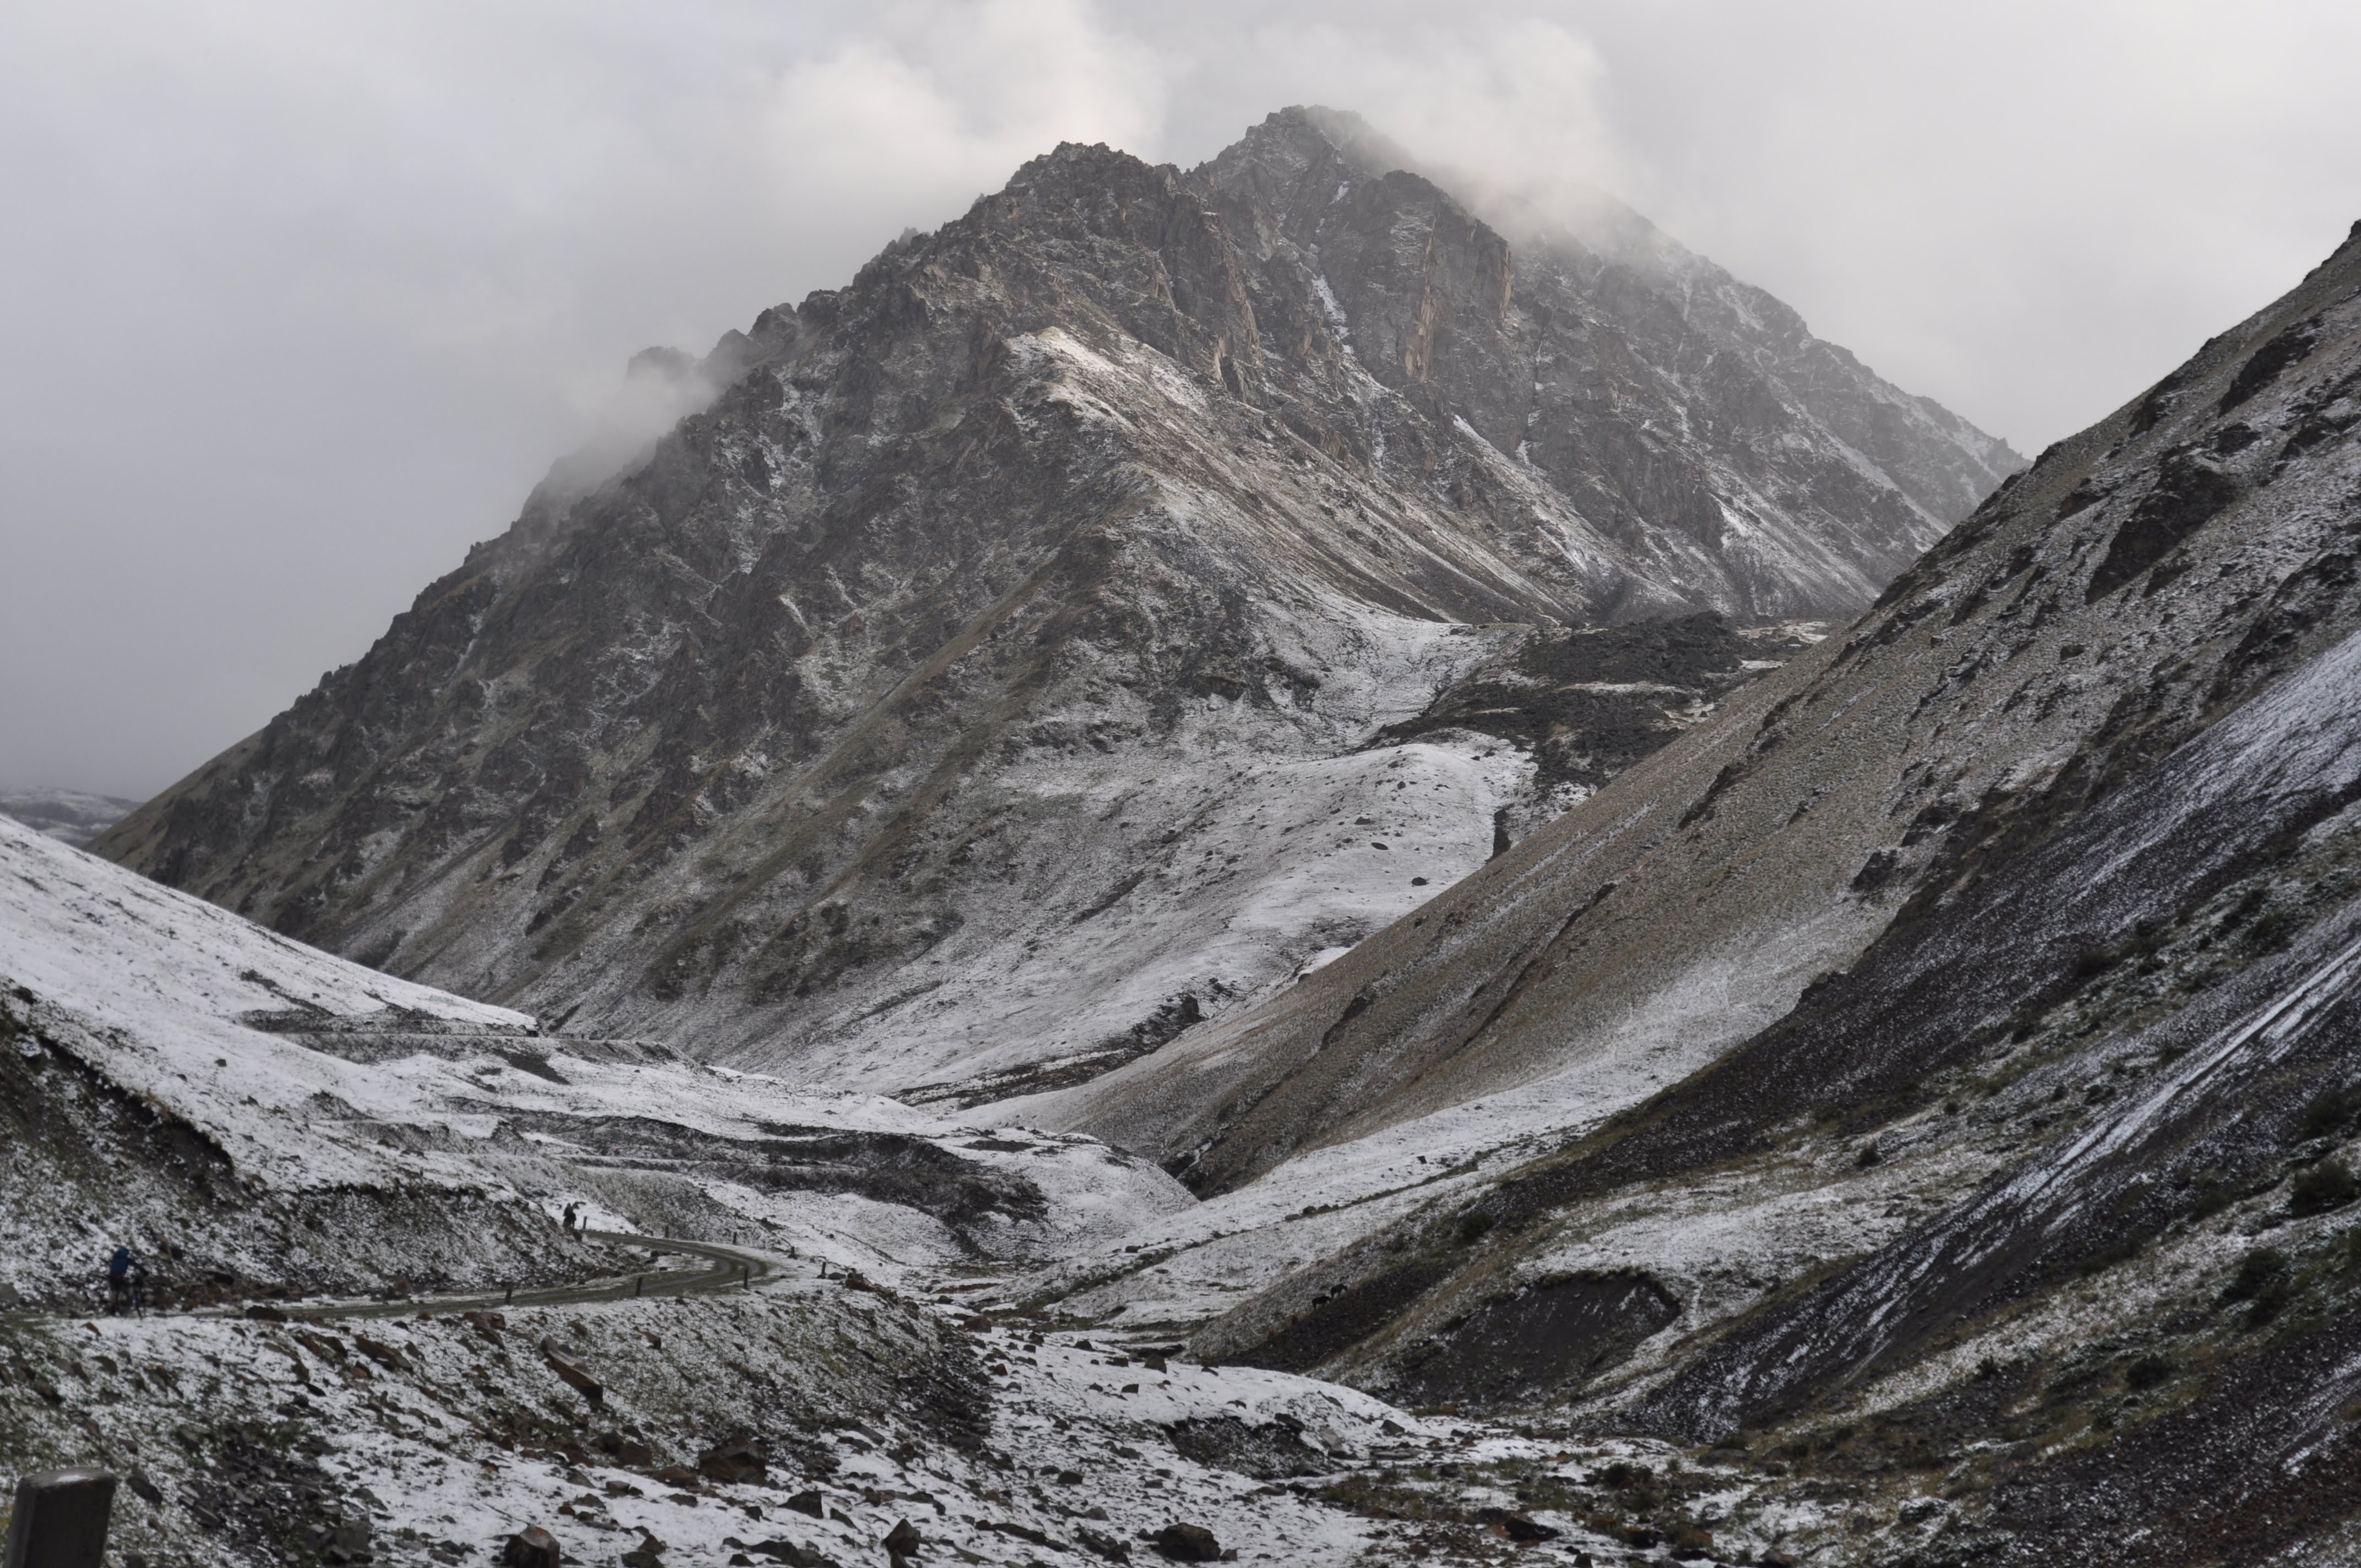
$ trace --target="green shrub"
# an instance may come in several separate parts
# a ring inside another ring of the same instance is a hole
[[[2301,929],[2301,921],[2295,912],[2281,907],[2270,910],[2247,929],[2244,940],[2249,950],[2257,955],[2274,953],[2289,946]]]
[[[2290,1212],[2301,1216],[2326,1212],[2347,1204],[2361,1194],[2361,1182],[2357,1182],[2352,1171],[2341,1161],[2332,1159],[2321,1161],[2300,1173],[2290,1186]]]
[[[2306,1109],[2298,1124],[2298,1137],[2304,1141],[2333,1135],[2343,1131],[2351,1124],[2357,1107],[2352,1092],[2342,1090],[2331,1090],[2318,1096]]]
[[[2251,1252],[2242,1260],[2237,1271],[2223,1292],[2221,1299],[2225,1303],[2252,1299],[2287,1274],[2289,1266],[2286,1255],[2271,1247],[2259,1247]]]
[[[2246,1328],[2257,1328],[2274,1320],[2294,1298],[2288,1257],[2275,1249],[2263,1246],[2248,1254],[2221,1297],[2222,1304],[2242,1301],[2248,1303],[2244,1321]]]

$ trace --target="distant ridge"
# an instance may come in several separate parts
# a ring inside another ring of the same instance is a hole
[[[80,848],[139,806],[138,801],[80,791],[37,788],[0,792],[0,816],[7,816],[49,837]]]

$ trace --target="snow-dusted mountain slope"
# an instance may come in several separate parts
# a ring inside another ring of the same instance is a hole
[[[366,970],[3,820],[0,824],[0,1069],[12,1146],[0,1190],[11,1218],[0,1281],[26,1300],[81,1300],[115,1244],[152,1257],[162,1299],[185,1303],[244,1290],[340,1290],[560,1277],[600,1266],[554,1223],[567,1201],[621,1229],[785,1246],[890,1277],[956,1262],[1062,1255],[1190,1201],[1162,1172],[1082,1138],[998,1136],[863,1095],[793,1093],[774,1080],[695,1064],[659,1046],[543,1036],[527,1016]]]
[[[0,1316],[0,1344],[16,1377],[0,1387],[0,1431],[16,1464],[43,1468],[103,1460],[138,1478],[117,1491],[109,1549],[163,1562],[418,1565],[498,1559],[516,1533],[540,1528],[570,1563],[764,1561],[821,1568],[944,1561],[989,1564],[1230,1560],[1326,1567],[1430,1561],[1615,1562],[1653,1518],[1679,1531],[1699,1512],[1730,1558],[1869,1537],[1836,1508],[1763,1495],[1764,1479],[1722,1465],[1679,1474],[1680,1451],[1644,1440],[1586,1441],[1403,1411],[1349,1389],[1255,1368],[1166,1365],[1091,1335],[971,1318],[895,1295],[806,1277],[725,1294],[304,1324],[183,1317],[52,1323]],[[1592,1493],[1592,1477],[1639,1472],[1662,1479],[1635,1514]],[[557,1377],[549,1349],[600,1381],[595,1403]],[[1512,1526],[1550,1544],[1511,1547]]]
[[[1890,1476],[1922,1563],[2342,1562],[2361,1527],[2353,1474],[2361,1091],[2361,227],[2323,267],[2116,415],[2051,450],[1893,585],[1873,609],[1438,899],[1276,997],[1090,1083],[1004,1111],[1097,1133],[1170,1161],[1209,1201],[1151,1226],[1153,1265],[1080,1258],[1039,1277],[1038,1298],[1191,1324],[1202,1353],[1340,1377],[1401,1401],[1532,1409],[1717,1442],[1795,1466],[1798,1486]]]
[[[1557,628],[1649,638],[1642,623],[1711,610],[1738,625],[1850,612],[2016,463],[2008,450],[1879,380],[1710,268],[1628,262],[1565,239],[1524,258],[1433,183],[1374,161],[1334,117],[1290,110],[1192,173],[1077,146],[1035,160],[959,221],[890,247],[845,288],[769,312],[693,372],[715,399],[609,483],[554,476],[512,530],[425,592],[366,657],[109,833],[104,853],[374,967],[533,1010],[561,1027],[663,1037],[698,1057],[961,1104],[1082,1081],[1239,1007],[1398,917],[1807,640],[1773,635],[1602,680],[1517,650]],[[1477,723],[1466,681],[1529,693],[1532,721]]]
[[[1039,1315],[969,1310],[1010,1267],[1104,1247],[1192,1204],[1170,1177],[1085,1139],[951,1125],[889,1100],[805,1093],[641,1044],[542,1036],[525,1016],[364,970],[21,828],[0,821],[0,1448],[16,1473],[99,1463],[120,1473],[110,1548],[159,1562],[447,1564],[498,1555],[527,1526],[549,1530],[570,1561],[746,1558],[818,1564],[942,1555],[983,1563],[1227,1549],[1252,1560],[1336,1565],[1485,1552],[1514,1528],[1597,1553],[1707,1500],[1723,1542],[1748,1552],[1849,1530],[1828,1508],[1759,1494],[1767,1478],[1723,1470],[1651,1499],[1630,1527],[1576,1500],[1593,1472],[1679,1462],[1663,1442],[1580,1439],[1404,1411],[1356,1390],[1268,1369],[1183,1362],[1175,1347]],[[634,1250],[569,1236],[556,1220],[572,1204],[594,1224],[730,1240],[745,1284],[688,1295]],[[148,1260],[148,1309],[137,1318],[94,1312],[104,1258],[119,1243]],[[501,1300],[504,1284],[560,1286]],[[1371,1507],[1372,1487],[1414,1509]]]
[[[2179,1563],[2335,1560],[2361,1509],[2350,1409],[2361,1396],[2361,1275],[2353,1266],[2361,1116],[2361,633],[2353,634],[2021,855],[1960,890],[1949,916],[1909,922],[1777,1025],[1626,1119],[1490,1179],[1467,1182],[1199,1336],[1203,1350],[1344,1374],[1405,1404],[1443,1398],[1512,1406],[1578,1397],[1573,1420],[1818,1453],[1815,1472],[1938,1471],[1951,1508],[1940,1562]]]
[[[2361,246],[2350,241],[2286,298],[2206,345],[2190,364],[2108,421],[2055,447],[1899,579],[1859,623],[1727,700],[1717,714],[1482,871],[1263,1007],[1221,1020],[1142,1061],[1028,1110],[1186,1165],[1200,1191],[1235,1188],[1298,1151],[1499,1097],[1510,1118],[1560,1100],[1585,1120],[1698,1069],[1787,1013],[1808,984],[1845,971],[1894,921],[2100,797],[2361,621],[2351,583],[2355,380],[2361,368]]]

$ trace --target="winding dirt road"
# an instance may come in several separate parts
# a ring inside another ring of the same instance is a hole
[[[294,1321],[434,1315],[518,1306],[548,1306],[704,1293],[753,1287],[786,1275],[786,1266],[776,1255],[717,1244],[586,1229],[584,1238],[610,1245],[635,1248],[655,1255],[679,1255],[704,1260],[703,1266],[657,1268],[572,1285],[370,1301],[293,1305],[265,1309]]]

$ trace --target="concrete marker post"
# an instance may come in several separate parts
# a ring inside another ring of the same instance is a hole
[[[1,1563],[5,1568],[102,1568],[113,1500],[119,1478],[113,1472],[93,1466],[26,1475],[18,1481]]]

